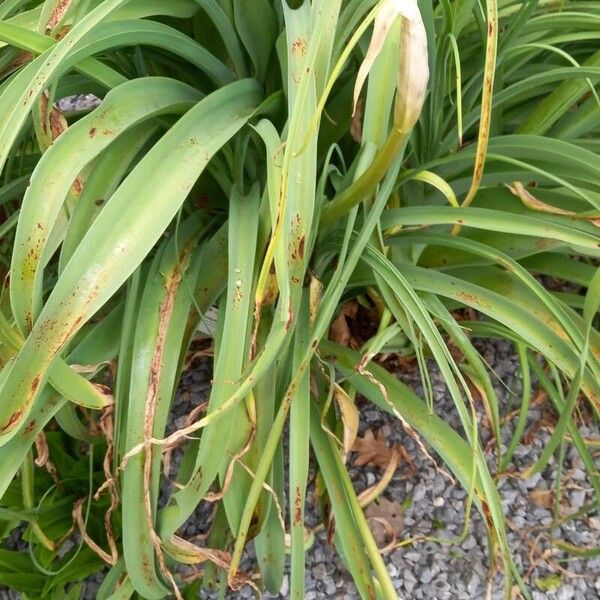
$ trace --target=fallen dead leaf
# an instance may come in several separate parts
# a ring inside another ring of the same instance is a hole
[[[394,447],[388,446],[383,431],[379,430],[375,435],[371,429],[367,429],[363,438],[357,436],[352,447],[352,451],[358,453],[353,463],[355,466],[374,465],[381,469],[385,469],[393,457],[394,451]]]
[[[550,490],[532,490],[529,494],[530,500],[535,504],[540,507],[547,508],[551,507],[553,503],[553,492]]]
[[[350,347],[351,345],[352,336],[347,322],[345,316],[342,314],[332,322],[330,329],[330,339],[340,345]]]
[[[362,345],[355,337],[352,332],[350,326],[350,321],[356,320],[359,307],[358,302],[354,301],[350,301],[343,305],[340,315],[332,322],[330,329],[330,339],[338,344],[355,349]]]
[[[365,511],[373,536],[378,546],[381,547],[393,542],[400,534],[404,527],[404,515],[402,507],[398,502],[390,501],[384,498],[380,498],[377,502],[370,504]]]

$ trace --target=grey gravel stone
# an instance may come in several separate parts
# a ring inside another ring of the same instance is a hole
[[[575,490],[570,493],[569,497],[572,508],[580,508],[584,506],[586,502],[586,490]]]
[[[80,94],[82,95],[69,96],[58,100],[57,105],[60,110],[65,113],[70,113],[85,112],[97,107],[100,103],[100,100],[93,94]]]

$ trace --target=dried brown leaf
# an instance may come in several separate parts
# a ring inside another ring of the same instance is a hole
[[[349,324],[348,319],[355,319],[357,316],[359,307],[357,301],[351,301],[343,305],[340,314],[332,323],[330,329],[330,339],[335,342],[341,345],[352,348],[358,348],[360,345],[352,333]]]
[[[365,433],[364,437],[357,437],[351,449],[358,454],[353,463],[356,466],[373,465],[385,470],[392,459],[394,455],[395,447],[388,446],[383,431],[379,430],[375,435],[370,428]]]
[[[344,314],[340,314],[332,323],[330,329],[330,339],[336,343],[347,347],[351,347],[352,335]]]
[[[546,508],[550,508],[553,504],[553,492],[550,490],[543,490],[533,490],[529,493],[529,497],[532,502],[536,505],[540,507]]]
[[[562,209],[546,203],[540,200],[530,193],[521,182],[516,181],[511,184],[506,185],[512,194],[519,198],[524,205],[530,209],[551,214],[567,216],[577,216],[574,212]]]
[[[36,438],[35,443],[37,453],[37,457],[34,462],[39,467],[44,467],[56,483],[58,483],[58,479],[56,467],[54,465],[50,460],[49,449],[44,432],[42,430]]]
[[[510,185],[506,185],[513,195],[519,198],[524,205],[529,208],[536,211],[545,213],[571,217],[577,219],[586,220],[597,227],[600,227],[600,217],[594,216],[581,215],[573,211],[565,210],[542,201],[529,192],[521,182],[514,182]]]
[[[398,537],[404,528],[404,513],[401,505],[397,502],[388,500],[384,498],[380,498],[377,502],[370,504],[365,511],[373,536],[378,546],[381,547]]]

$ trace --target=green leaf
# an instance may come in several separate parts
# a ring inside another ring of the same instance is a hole
[[[82,241],[63,272],[18,356],[2,389],[4,403],[0,412],[0,438],[3,442],[16,433],[16,426],[24,420],[43,382],[49,364],[81,326],[105,303],[131,274],[156,242],[182,204],[197,178],[220,147],[242,127],[258,104],[260,98],[256,82],[243,80],[222,88],[201,101],[170,129],[136,167],[113,195]],[[140,209],[150,196],[158,198],[150,214]],[[167,174],[179,176],[179,185],[173,186]]]

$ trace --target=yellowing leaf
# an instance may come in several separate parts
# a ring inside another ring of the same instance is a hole
[[[334,396],[340,411],[344,429],[343,438],[343,445],[344,453],[349,453],[353,448],[357,435],[359,423],[359,414],[355,404],[345,391],[337,384],[334,388]]]

